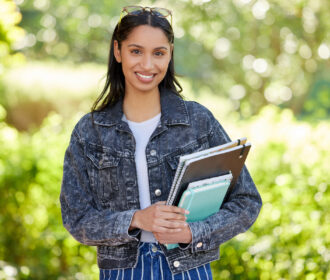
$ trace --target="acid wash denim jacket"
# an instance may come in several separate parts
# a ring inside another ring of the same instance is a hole
[[[138,258],[139,237],[140,229],[128,231],[133,215],[140,207],[134,154],[135,150],[135,142],[134,137],[127,123],[122,120],[122,99],[114,105],[94,114],[93,121],[90,112],[82,117],[73,130],[70,142],[65,154],[61,192],[60,197],[62,216],[64,226],[76,240],[83,244],[97,247],[98,268],[107,269],[130,268],[136,266]],[[194,101],[185,101],[168,90],[160,89],[161,107],[161,120],[150,138],[146,148],[146,155],[149,179],[151,204],[167,199],[178,162],[181,155],[199,151],[231,141],[222,127],[208,109]],[[192,242],[168,251],[165,246],[161,245],[172,273],[179,273],[219,259],[219,245],[248,229],[256,220],[262,204],[261,198],[245,166],[244,166],[233,190],[218,212],[202,221],[188,223],[192,233]]]

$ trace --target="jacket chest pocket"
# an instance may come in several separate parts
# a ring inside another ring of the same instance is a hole
[[[180,160],[180,156],[189,154],[201,151],[206,149],[209,148],[209,145],[206,138],[201,138],[201,139],[185,145],[182,147],[177,148],[176,150],[166,157],[167,170],[167,174],[168,180],[167,184],[171,186]]]
[[[101,147],[87,146],[86,155],[89,160],[88,171],[92,188],[96,193],[102,204],[107,204],[114,200],[117,196],[119,191],[118,176],[119,171],[118,168],[120,158],[115,156],[111,154],[106,150]]]

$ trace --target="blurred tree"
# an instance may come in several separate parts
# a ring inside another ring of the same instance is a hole
[[[16,52],[12,49],[15,42],[24,37],[24,30],[20,27],[16,25],[21,21],[22,17],[14,1],[10,0],[0,0],[0,104],[4,104],[5,96],[3,83],[2,78],[5,70],[12,66],[18,65],[24,60],[24,56],[20,52]],[[0,106],[0,121],[6,115],[6,111]]]
[[[161,5],[172,9],[174,14],[174,26],[176,37],[175,59],[177,63],[177,72],[188,76],[196,93],[201,92],[201,86],[218,95],[228,95],[235,109],[245,117],[256,114],[263,106],[269,103],[293,108],[296,114],[302,111],[303,103],[316,76],[323,73],[329,73],[330,43],[330,19],[329,14],[330,2],[326,0],[287,1],[283,0],[212,0],[172,0],[170,1],[143,1],[144,5]],[[70,59],[76,62],[92,61],[106,64],[111,33],[118,20],[121,7],[130,3],[130,1],[86,1],[74,0],[49,1],[18,0],[23,16],[21,24],[27,31],[25,39],[15,46],[32,58],[41,59],[52,57],[56,59]]]
[[[304,101],[303,104],[303,109],[301,113],[301,117],[310,121],[324,119],[329,119],[330,113],[330,81],[323,79],[319,79],[311,86],[310,93]]]
[[[0,191],[1,195],[0,206],[0,222],[1,226],[0,237],[0,279],[86,279],[92,279],[87,275],[97,274],[96,257],[96,251],[94,247],[83,246],[70,237],[62,225],[59,201],[60,184],[62,173],[62,165],[64,153],[69,137],[68,133],[72,130],[74,122],[66,120],[64,125],[63,119],[57,115],[50,115],[45,122],[43,127],[32,135],[21,133],[4,122],[0,122],[0,174]],[[2,116],[0,111],[0,121]]]
[[[37,59],[54,58],[58,60],[71,60],[75,62],[95,62],[104,63],[107,59],[108,52],[111,33],[118,20],[122,2],[110,1],[97,1],[65,0],[53,1],[47,0],[39,1],[25,0],[20,0],[19,4],[23,17],[21,24],[27,31],[26,38],[16,45],[16,49],[21,49],[27,56],[33,59]]]
[[[21,13],[18,10],[16,5],[14,1],[10,0],[0,0],[0,75],[3,74],[5,67],[8,67],[20,62],[23,58],[21,53],[17,53],[13,50],[13,46],[15,42],[24,37],[25,31],[20,27],[16,25],[21,21],[22,17]]]
[[[235,107],[246,117],[256,113],[267,103],[292,107],[297,115],[302,109],[302,100],[308,95],[310,86],[321,72],[329,74],[330,40],[330,22],[329,18],[330,2],[326,0],[312,1],[255,0],[215,1],[191,0],[177,2],[176,6],[177,11],[186,11],[181,16],[177,17],[177,24],[181,29],[181,35],[192,44],[178,56],[180,65],[186,64],[190,70],[189,74],[195,76],[194,82],[197,88],[201,80],[209,85],[212,91],[221,94],[228,94]],[[188,55],[197,55],[192,59],[188,59],[184,52]]]

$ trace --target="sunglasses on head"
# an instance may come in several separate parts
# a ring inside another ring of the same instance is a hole
[[[170,16],[171,18],[170,22],[172,27],[172,12],[169,10],[165,8],[153,7],[132,6],[126,6],[125,8],[124,6],[121,12],[120,17],[118,24],[119,25],[124,14],[126,13],[126,15],[138,15],[146,11],[148,11],[151,13],[150,14],[163,18]]]

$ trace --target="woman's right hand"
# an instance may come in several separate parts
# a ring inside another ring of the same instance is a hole
[[[180,232],[183,228],[188,226],[187,222],[185,222],[186,218],[184,214],[188,214],[188,211],[183,208],[178,207],[174,206],[165,205],[165,201],[160,201],[144,209],[136,211],[132,219],[131,225],[129,229],[139,228],[143,230],[152,232],[157,233],[173,233]]]

